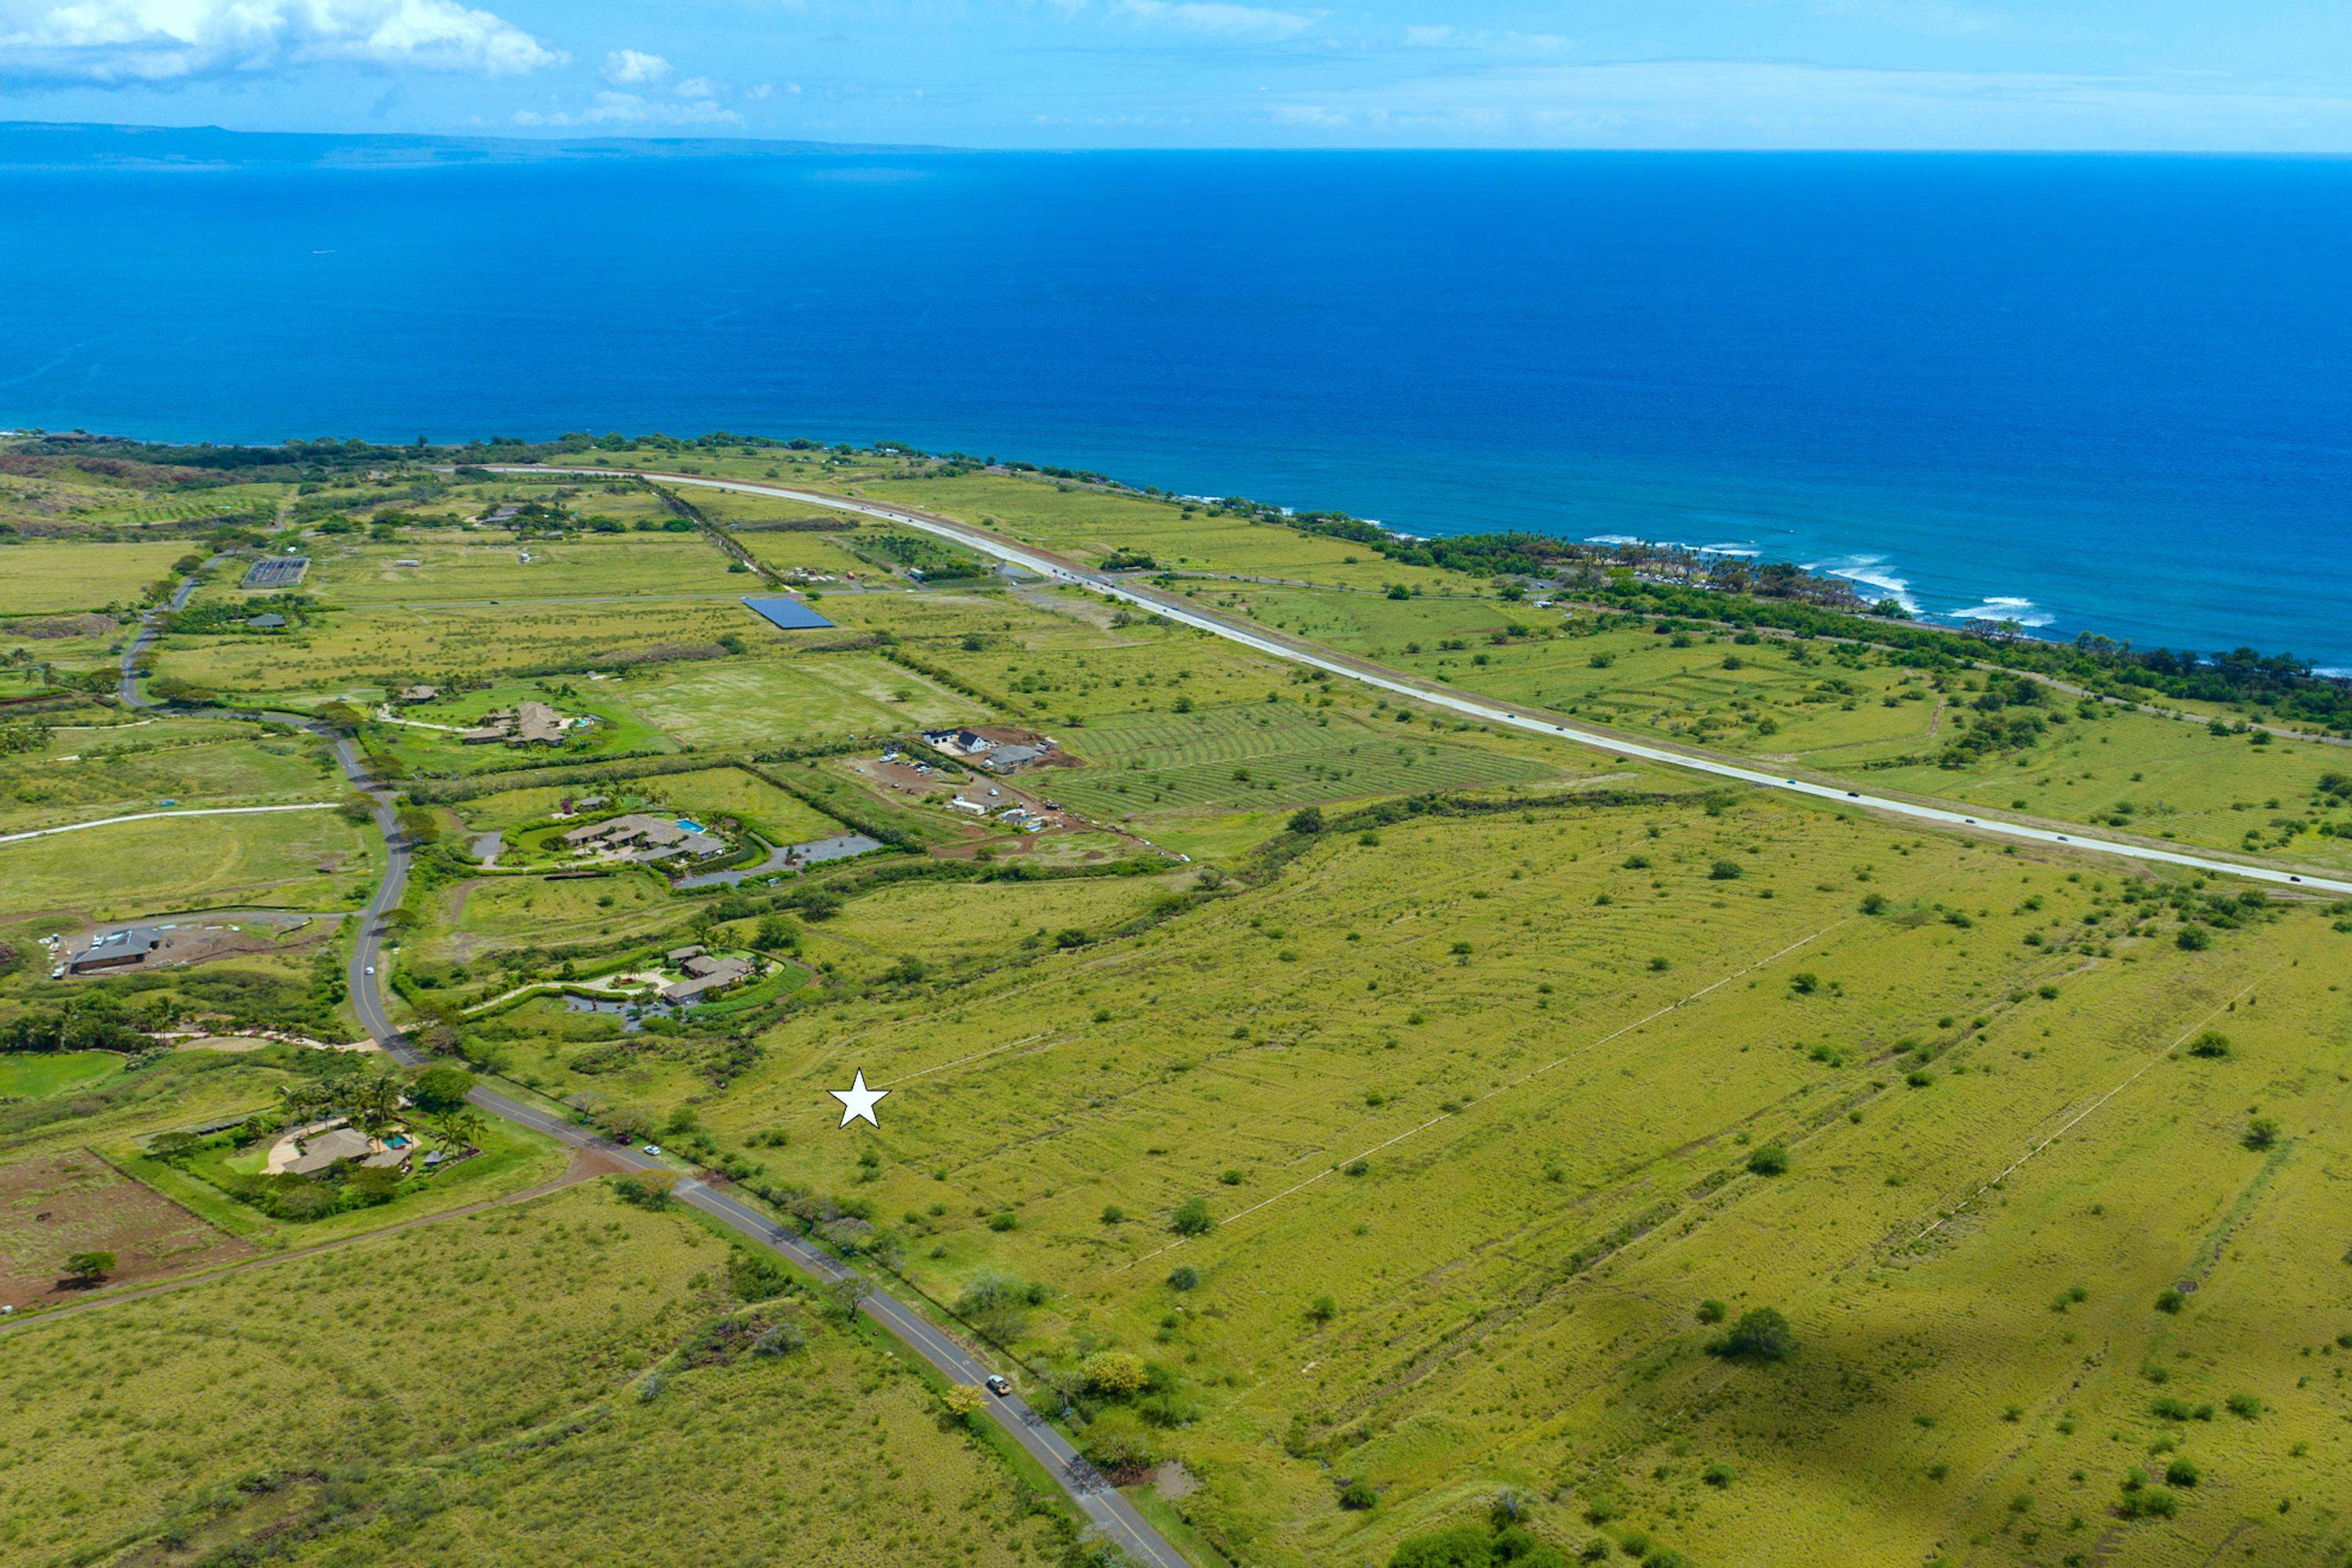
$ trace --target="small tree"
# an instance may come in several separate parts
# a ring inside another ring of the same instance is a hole
[[[2267,1151],[2276,1144],[2281,1131],[2273,1119],[2266,1117],[2254,1117],[2249,1123],[2242,1136],[2242,1142],[2247,1149],[2257,1152]]]
[[[66,1277],[78,1286],[90,1286],[100,1283],[117,1268],[118,1260],[115,1252],[104,1250],[91,1250],[73,1253],[65,1261]]]
[[[1789,1157],[1785,1146],[1776,1142],[1758,1147],[1750,1154],[1746,1166],[1750,1173],[1763,1176],[1776,1176],[1785,1173],[1789,1167]]]
[[[1187,1200],[1175,1210],[1171,1220],[1171,1228],[1179,1235],[1196,1237],[1214,1228],[1215,1221],[1205,1198],[1196,1196]]]
[[[1318,806],[1310,805],[1295,811],[1288,819],[1287,826],[1290,832],[1310,835],[1320,833],[1325,826],[1324,816]]]
[[[462,1108],[475,1085],[475,1075],[461,1066],[446,1063],[425,1068],[410,1085],[409,1095],[414,1103],[426,1114],[436,1117],[448,1115]]]
[[[1772,1308],[1757,1308],[1744,1313],[1727,1334],[1713,1347],[1715,1352],[1728,1359],[1762,1363],[1779,1363],[1793,1353],[1796,1342],[1792,1329],[1783,1314]]]

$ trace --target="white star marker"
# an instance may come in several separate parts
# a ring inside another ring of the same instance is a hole
[[[878,1123],[874,1113],[876,1104],[892,1091],[866,1089],[861,1069],[856,1072],[853,1088],[848,1090],[827,1091],[843,1103],[844,1110],[840,1126],[846,1127],[853,1121],[861,1119],[878,1129]]]

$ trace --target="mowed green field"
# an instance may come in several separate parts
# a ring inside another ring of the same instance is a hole
[[[941,1300],[990,1268],[1048,1287],[1021,1342],[1033,1359],[1115,1343],[1178,1367],[1198,1418],[1160,1436],[1204,1482],[1182,1511],[1243,1563],[1377,1561],[1397,1539],[1477,1513],[1500,1486],[1546,1499],[1545,1532],[1580,1545],[1591,1510],[1703,1562],[1916,1563],[1981,1535],[1973,1560],[2036,1563],[2041,1543],[2096,1542],[2124,1482],[2167,1427],[2150,1400],[2256,1394],[2269,1414],[2174,1432],[2210,1477],[2174,1520],[2130,1525],[2133,1561],[2196,1562],[2234,1531],[2265,1561],[2323,1561],[2325,1475],[2347,1461],[2346,1391],[2316,1352],[2343,1331],[2341,1243],[2294,1194],[2333,1179],[2352,1013],[2340,988],[2352,941],[2307,908],[2189,952],[2137,917],[2112,871],[1900,834],[1862,819],[1744,803],[1727,811],[1622,807],[1388,826],[1374,847],[1338,838],[1269,888],[1164,922],[1135,941],[1055,954],[944,994],[919,1034],[856,1005],[785,1024],[762,1066],[698,1109],[733,1136],[780,1128],[793,1179],[904,1211],[910,1275]],[[1778,1367],[1717,1361],[1697,1310],[1706,1299],[1787,1312],[1801,1349]],[[855,1064],[895,1094],[879,1136],[833,1138],[823,1089]],[[1332,1475],[1370,1478],[1381,1500],[1369,1513],[1338,1507]],[[1206,1198],[1217,1226],[1188,1240],[1168,1220],[1187,1198]],[[2167,1049],[2215,1026],[2236,1054],[2215,1063]],[[2287,1128],[2284,1155],[2240,1147],[2254,1113]],[[1790,1151],[1788,1175],[1752,1176],[1744,1162],[1767,1142]],[[869,1145],[883,1156],[879,1183],[854,1184],[850,1157]],[[2158,1312],[2158,1291],[2197,1279],[2189,1313]],[[1736,1484],[1701,1485],[1708,1463],[1734,1466]],[[2294,1268],[2240,1267],[2252,1246]]]
[[[1062,737],[1086,767],[1035,775],[1027,782],[1079,811],[1102,818],[1176,811],[1282,806],[1550,780],[1570,771],[1532,753],[1435,739],[1404,725],[1381,726],[1352,716],[1285,702],[1101,719]]]
[[[753,752],[778,750],[856,733],[894,734],[926,726],[985,719],[987,710],[969,698],[871,653],[838,653],[740,658],[642,672],[627,683],[627,700],[671,735],[694,748]]]
[[[335,810],[304,810],[235,816],[188,816],[121,823],[0,845],[0,917],[56,910],[95,921],[246,905],[290,910],[327,910],[356,907],[381,873],[382,847],[373,829],[347,823]]]
[[[168,576],[173,563],[192,551],[187,542],[122,542],[110,543],[44,540],[0,544],[0,616],[54,614],[135,605],[150,585]]]
[[[942,1421],[936,1397],[866,1341],[794,1301],[772,1305],[761,1321],[800,1324],[806,1348],[770,1359],[734,1342],[723,1363],[681,1347],[736,1318],[722,1242],[678,1217],[631,1209],[593,1185],[70,1318],[7,1330],[0,1381],[14,1417],[0,1442],[0,1563],[38,1564],[100,1547],[156,1562],[264,1547],[278,1560],[327,1564],[396,1557],[491,1564],[612,1552],[647,1564],[792,1560],[827,1564],[1036,1562],[1043,1521],[1024,1519],[1009,1472]]]

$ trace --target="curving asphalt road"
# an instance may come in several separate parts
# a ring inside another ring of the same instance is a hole
[[[636,477],[661,482],[785,499],[846,510],[928,532],[1061,582],[1071,583],[1265,654],[1486,722],[1751,785],[1866,808],[1881,814],[1982,835],[2352,896],[2352,880],[2049,828],[1772,773],[1725,757],[1624,738],[1438,685],[1414,681],[1394,672],[1199,609],[1188,603],[949,518],[906,508],[791,487],[655,471],[506,464],[494,471]]]
[[[1041,1415],[1016,1394],[995,1396],[985,1394],[986,1368],[913,1308],[880,1289],[871,1278],[811,1246],[740,1201],[688,1174],[672,1188],[675,1197],[721,1221],[751,1242],[773,1251],[824,1283],[855,1279],[863,1284],[858,1309],[951,1381],[982,1390],[983,1410],[1048,1473],[1098,1532],[1144,1568],[1190,1568],[1186,1559]],[[386,876],[363,909],[347,973],[348,994],[367,1035],[394,1059],[413,1067],[427,1060],[393,1023],[383,1002],[384,917],[400,903],[413,859],[413,845],[400,831],[394,795],[369,770],[352,739],[314,720],[285,712],[196,710],[297,728],[330,740],[349,784],[370,799],[387,849]],[[489,1113],[573,1147],[591,1147],[633,1170],[677,1173],[676,1168],[631,1146],[613,1144],[572,1121],[478,1087],[468,1099]],[[139,691],[136,662],[159,634],[152,610],[121,658],[119,693],[125,705],[148,711],[169,709]],[[191,574],[166,606],[183,607],[197,581]]]

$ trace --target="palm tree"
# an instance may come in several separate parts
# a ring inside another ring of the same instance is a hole
[[[399,1081],[389,1073],[380,1073],[355,1084],[348,1093],[349,1114],[354,1125],[372,1138],[380,1136],[397,1121],[402,1105]]]
[[[486,1123],[480,1114],[470,1107],[461,1107],[435,1122],[436,1129],[446,1148],[472,1150]]]

